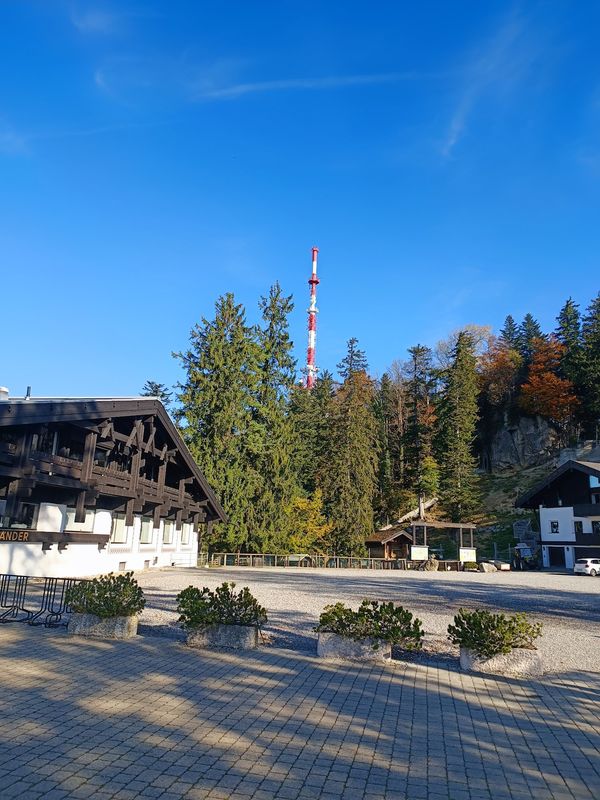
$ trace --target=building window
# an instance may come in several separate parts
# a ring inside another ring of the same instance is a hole
[[[596,520],[592,521],[592,533],[596,535],[600,535],[600,521]]]
[[[152,542],[153,522],[152,518],[146,517],[142,517],[140,537],[140,544],[151,544]]]
[[[116,514],[113,519],[110,543],[123,544],[127,543],[127,530],[125,524],[125,515],[121,514]]]
[[[173,543],[173,529],[174,525],[173,521],[165,520],[164,524],[163,533],[163,544],[169,545]]]
[[[190,542],[191,524],[187,523],[184,523],[182,528],[181,539],[181,545],[189,545]]]
[[[36,528],[39,511],[39,505],[31,503],[21,503],[18,520],[13,521],[11,525],[12,528],[22,528],[31,530]]]
[[[575,521],[574,524],[574,531],[576,535],[581,534],[583,534],[583,522],[581,521]]]
[[[559,522],[555,520],[554,520],[550,522],[550,533],[555,534],[559,533]]]

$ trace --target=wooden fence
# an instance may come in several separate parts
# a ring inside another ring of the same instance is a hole
[[[288,555],[266,554],[232,553],[214,553],[209,555],[205,554],[200,554],[198,565],[202,566],[223,567],[227,566],[261,568],[266,567],[313,568],[351,569],[394,570],[417,570],[422,568],[425,562],[400,559],[363,558],[296,554]],[[452,570],[457,571],[461,568],[459,561],[439,561],[439,570],[444,571]]]

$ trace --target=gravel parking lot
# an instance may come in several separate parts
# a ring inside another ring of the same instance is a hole
[[[362,598],[392,600],[403,605],[422,619],[427,633],[424,658],[443,660],[450,666],[457,661],[457,652],[446,639],[446,629],[459,607],[486,608],[498,611],[525,611],[544,624],[544,634],[539,645],[548,672],[578,670],[600,672],[600,578],[538,572],[509,572],[485,574],[444,572],[432,573],[393,571],[383,573],[358,570],[297,569],[272,568],[258,569],[239,568],[197,569],[172,568],[138,573],[136,577],[147,595],[148,604],[142,616],[140,632],[183,637],[178,627],[175,599],[177,592],[189,585],[215,587],[226,580],[249,588],[269,613],[269,620],[265,631],[274,646],[305,652],[315,652],[316,636],[312,630],[324,605],[340,601],[356,606]]]

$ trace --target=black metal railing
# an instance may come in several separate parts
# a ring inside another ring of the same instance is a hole
[[[70,587],[80,582],[83,579],[65,578],[34,578],[22,575],[0,574],[0,623],[21,622],[36,626],[42,625],[49,628],[65,626],[69,620],[62,620],[64,616],[72,612],[67,603],[67,592]]]

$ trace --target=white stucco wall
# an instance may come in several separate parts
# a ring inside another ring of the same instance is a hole
[[[574,520],[573,507],[560,507],[548,508],[540,507],[539,511],[540,517],[540,524],[541,540],[548,543],[557,542],[575,541]],[[551,522],[556,520],[559,524],[558,533],[551,533]]]
[[[134,525],[126,528],[127,539],[125,543],[110,543],[101,551],[96,544],[72,544],[60,551],[57,544],[44,551],[41,543],[0,543],[0,573],[19,574],[41,577],[84,577],[119,571],[120,567],[128,571],[157,567],[169,566],[174,563],[181,566],[196,566],[197,552],[197,534],[191,530],[188,545],[181,545],[182,531],[174,531],[173,545],[163,545],[163,520],[158,530],[153,530],[152,541],[149,545],[140,543],[141,517],[135,515]],[[39,510],[37,530],[48,532],[63,532],[67,517],[67,507],[55,504],[42,503]],[[105,510],[97,510],[91,517],[88,511],[85,523],[69,524],[69,530],[90,531],[106,535],[111,533],[112,523],[112,513]]]

